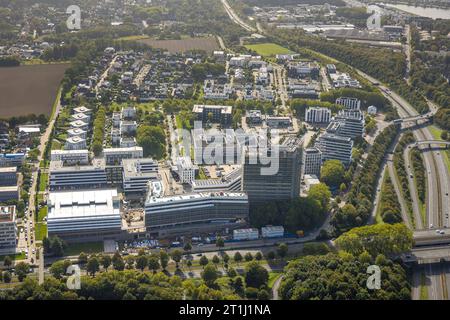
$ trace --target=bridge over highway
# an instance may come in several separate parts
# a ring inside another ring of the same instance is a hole
[[[450,141],[436,140],[424,140],[422,141],[418,141],[413,144],[413,146],[424,145],[441,145],[450,146]]]

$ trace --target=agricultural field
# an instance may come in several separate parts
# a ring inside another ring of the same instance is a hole
[[[216,50],[220,50],[216,37],[206,37],[204,38],[187,38],[179,40],[163,40],[145,39],[141,39],[137,41],[139,42],[148,45],[153,48],[157,48],[164,49],[172,53],[182,53],[187,51],[196,50],[203,50],[211,53]]]
[[[272,43],[260,43],[262,44],[245,45],[246,48],[253,51],[262,56],[267,57],[274,56],[278,54],[289,54],[293,52],[290,50],[279,45]]]
[[[55,100],[57,95],[59,86],[63,77],[65,71],[69,66],[69,64],[48,64],[44,65],[28,65],[16,67],[6,67],[0,68],[0,118],[8,118],[14,116],[27,115],[33,113],[50,115]]]

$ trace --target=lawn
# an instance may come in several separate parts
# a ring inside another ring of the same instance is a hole
[[[97,253],[102,252],[104,251],[104,247],[103,242],[88,242],[86,243],[75,243],[68,245],[68,246],[65,251],[65,255],[70,256],[74,256],[78,255],[82,252],[89,254],[92,253]]]
[[[428,127],[428,128],[433,136],[436,140],[443,140],[441,137],[442,130],[437,127],[433,125],[432,125]],[[443,152],[445,162],[447,165],[448,170],[450,171],[450,150],[447,150]]]
[[[48,207],[46,206],[44,206],[40,208],[38,214],[38,222],[42,222],[43,220],[47,215],[48,211]]]
[[[42,173],[40,174],[39,183],[39,191],[44,192],[46,190],[48,182],[48,173]]]
[[[248,49],[256,52],[257,54],[268,57],[269,56],[274,56],[278,54],[287,54],[294,53],[288,49],[273,43],[261,43],[263,44],[246,45],[244,46]]]
[[[8,256],[14,261],[15,260],[22,260],[26,258],[25,255],[25,253],[15,253],[17,254],[5,255],[0,255],[0,261],[3,261],[7,255]]]
[[[282,274],[283,273],[279,272],[271,271],[270,273],[269,271],[268,287],[271,288],[272,288],[275,282]]]
[[[38,241],[42,241],[47,235],[47,225],[41,222],[40,223],[36,223],[36,228],[35,230],[36,234],[35,234],[37,242]]]

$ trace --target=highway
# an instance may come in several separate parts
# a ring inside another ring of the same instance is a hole
[[[244,29],[250,32],[257,32],[257,30],[251,26],[247,24],[241,19],[239,17],[234,11],[231,7],[226,0],[221,0],[222,4],[223,4],[224,8],[229,16],[235,23],[239,25]]]

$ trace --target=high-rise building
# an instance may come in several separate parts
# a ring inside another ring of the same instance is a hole
[[[201,121],[204,123],[209,120],[216,123],[220,123],[223,125],[230,125],[232,118],[232,106],[210,105],[194,105],[193,112],[196,116],[197,120]]]
[[[17,229],[16,220],[16,206],[1,206],[0,209],[0,248],[3,251],[9,249],[13,252],[16,246]]]
[[[314,147],[312,148],[306,148],[303,153],[303,162],[304,170],[303,174],[307,175],[311,175],[311,174],[315,175],[320,176],[320,171],[322,163],[322,153],[318,148]]]
[[[311,107],[306,109],[305,114],[305,122],[310,123],[329,123],[331,118],[331,110],[327,108],[319,107]]]
[[[279,146],[279,154],[278,159],[273,159],[273,148],[265,149],[259,148],[255,153],[247,148],[244,149],[244,155],[242,158],[243,163],[242,184],[242,190],[248,194],[250,205],[277,200],[288,200],[299,196],[300,190],[301,148],[301,143],[298,139],[290,140]],[[266,175],[262,174],[262,169],[268,169],[272,163],[266,164],[262,157],[267,154],[268,158],[279,162],[278,171],[272,175]]]
[[[352,157],[353,140],[351,138],[333,134],[325,133],[319,137],[315,145],[322,153],[322,161],[333,160],[331,159],[340,160],[346,167],[351,163]]]

